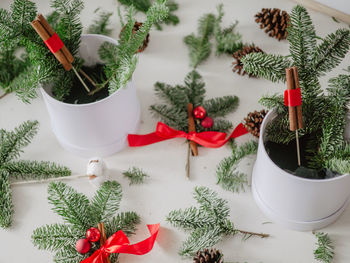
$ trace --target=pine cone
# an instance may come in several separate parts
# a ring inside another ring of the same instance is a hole
[[[208,250],[208,249],[203,250],[205,251],[198,251],[193,259],[193,263],[223,263],[223,255],[219,250],[213,249]]]
[[[252,45],[253,46],[245,46],[240,50],[236,51],[233,55],[233,57],[235,60],[233,63],[233,72],[237,72],[239,75],[243,75],[248,74],[250,78],[252,75],[247,73],[243,68],[243,65],[241,61],[241,58],[250,53],[257,52],[265,53],[260,48]]]
[[[243,123],[247,130],[253,135],[259,138],[260,134],[260,128],[263,121],[267,113],[267,111],[265,110],[261,110],[261,111],[257,112],[259,111],[250,112],[244,120],[244,122]]]
[[[282,39],[286,39],[287,37],[287,29],[290,19],[290,18],[287,12],[276,8],[270,9],[272,8],[263,8],[261,12],[256,14],[255,17],[256,17],[255,21],[260,24],[261,29],[265,28],[265,33],[268,33],[270,37],[274,37],[280,41]]]
[[[142,46],[141,45],[137,51],[137,53],[142,52],[145,50],[148,45],[149,41],[149,39],[150,35],[148,33],[143,43]],[[138,22],[136,21],[133,28],[133,34],[135,34],[139,29],[142,25],[144,23]],[[125,26],[124,26],[121,31],[122,33],[125,29]]]

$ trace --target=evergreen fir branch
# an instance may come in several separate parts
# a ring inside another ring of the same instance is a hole
[[[157,105],[152,105],[150,106],[150,110],[154,115],[155,116],[160,118],[162,122],[163,122],[169,126],[180,130],[187,130],[188,125],[187,120],[187,113],[178,109],[173,107],[169,107],[166,105],[159,105],[155,104]]]
[[[217,227],[209,228],[198,228],[193,231],[185,242],[183,242],[182,246],[181,246],[179,254],[182,256],[194,256],[194,254],[198,251],[203,249],[212,247],[220,241],[221,241],[222,237],[222,230],[220,227],[216,226]]]
[[[60,14],[56,11],[52,11],[52,12],[48,14],[46,18],[49,24],[50,24],[52,28],[56,28],[60,18]]]
[[[36,134],[39,126],[39,123],[36,121],[26,121],[12,131],[3,133],[3,136],[0,147],[0,165],[13,159],[18,158],[21,152],[23,147],[27,146]]]
[[[207,100],[203,102],[203,106],[206,110],[208,116],[213,117],[223,117],[228,114],[236,110],[239,104],[239,100],[237,96],[225,96],[223,97],[215,98]]]
[[[198,209],[195,207],[190,207],[183,210],[182,209],[176,210],[171,211],[168,215],[166,219],[167,223],[168,222],[175,227],[182,228],[185,230],[193,230],[198,228],[202,228],[208,226],[214,227],[218,221],[214,218],[207,214],[205,210]]]
[[[315,235],[317,239],[317,248],[314,252],[314,256],[317,261],[325,263],[331,263],[333,259],[334,255],[334,247],[332,242],[328,235],[328,234],[321,232],[316,232]]]
[[[230,121],[222,119],[215,119],[215,121],[212,128],[210,129],[211,131],[226,132],[233,128],[233,124]],[[200,129],[197,130],[201,131],[203,131]],[[204,130],[208,130],[207,129],[203,129],[204,132]]]
[[[30,24],[34,19],[37,13],[36,5],[32,2],[27,0],[26,1],[20,0],[14,0],[13,4],[11,6],[11,14],[12,26],[16,31],[18,35],[23,34],[25,34],[32,29]]]
[[[61,182],[53,182],[49,184],[48,192],[49,196],[48,197],[49,203],[53,205],[52,210],[62,217],[65,221],[73,225],[78,229],[86,231],[90,226],[91,216],[89,208],[89,202],[85,195],[79,193],[71,187]]]
[[[248,182],[247,179],[247,175],[237,171],[237,167],[239,162],[244,158],[257,152],[258,145],[255,141],[251,141],[239,147],[234,149],[233,150],[232,156],[228,157],[221,161],[217,168],[216,174],[218,179],[217,184],[221,185],[225,189],[234,192],[240,192],[242,189],[244,192],[246,186]]]
[[[117,55],[117,46],[116,46],[113,44],[108,42],[104,42],[99,49],[98,53],[100,58],[107,66],[105,70],[107,76],[111,76],[111,74],[108,70],[116,66],[116,61],[118,60]]]
[[[140,184],[144,183],[144,181],[149,175],[145,173],[142,169],[135,167],[133,167],[124,172],[123,173],[124,176],[129,179],[129,183],[130,185],[135,184]]]
[[[278,55],[271,55],[259,52],[257,53],[252,53],[248,54],[241,59],[243,66],[244,70],[249,73],[260,78],[264,78],[273,82],[280,82],[278,81],[284,82],[286,77],[285,76],[285,69],[291,66],[291,62],[286,58],[282,56]]]
[[[218,197],[217,193],[205,187],[195,187],[193,196],[200,206],[200,210],[206,211],[211,215],[218,220],[220,220],[225,218],[230,215],[229,214],[229,208],[227,204],[227,201],[223,199]]]
[[[203,104],[205,95],[205,84],[202,77],[197,71],[194,70],[189,73],[186,76],[184,81],[185,85],[185,92],[187,95],[189,103],[190,101],[194,106],[198,106]],[[186,112],[187,110],[187,105],[186,107]]]
[[[350,46],[350,31],[346,29],[339,29],[334,33],[329,34],[317,48],[315,51],[315,57],[313,60],[313,66],[318,75],[330,71],[337,66],[338,66],[348,51]]]
[[[58,177],[67,176],[71,175],[71,172],[69,168],[62,166],[60,166],[55,163],[44,161],[39,162],[35,161],[19,160],[21,161],[16,161],[8,162],[2,165],[2,168],[6,170],[10,173],[10,179],[20,180],[45,179],[54,177]]]
[[[289,50],[294,62],[294,65],[298,67],[299,73],[300,75],[307,74],[307,69],[312,67],[316,44],[316,35],[315,30],[310,17],[306,9],[299,5],[292,9],[292,11],[290,14],[290,25],[287,29],[288,33],[287,39],[290,44]]]
[[[218,15],[215,20],[213,32],[217,43],[216,50],[216,55],[219,55],[225,53],[231,55],[235,52],[239,50],[243,47],[243,44],[241,40],[241,36],[242,35],[237,32],[235,32],[235,29],[238,23],[237,21],[228,27],[223,29],[221,29],[222,18],[223,18],[224,14],[223,9],[223,5],[221,4],[217,7]]]
[[[0,167],[0,227],[5,228],[7,228],[11,226],[14,212],[12,200],[12,191],[10,185],[9,178],[9,174],[7,171],[3,170]]]
[[[185,37],[184,40],[185,44],[189,47],[190,63],[191,67],[195,68],[202,62],[208,58],[211,52],[212,45],[209,40],[209,37],[213,34],[215,18],[214,14],[205,14],[199,19],[198,24],[198,36],[191,34]]]
[[[122,191],[121,186],[118,182],[114,181],[107,181],[98,189],[91,201],[90,207],[91,211],[91,215],[94,215],[94,223],[97,224],[100,222],[104,222],[114,215],[119,208],[122,197]]]
[[[110,22],[110,18],[113,14],[113,12],[110,12],[102,11],[98,13],[98,18],[94,20],[93,20],[92,24],[88,27],[87,32],[87,33],[92,34],[98,34],[105,35],[109,36],[111,34],[112,30],[112,29],[109,28]],[[100,10],[98,9],[94,11],[96,12],[95,13]]]
[[[74,247],[77,240],[85,237],[85,232],[81,230],[76,229],[69,225],[59,224],[54,224],[50,225],[46,225],[42,227],[38,228],[33,231],[32,237],[32,242],[38,249],[54,251],[58,251],[66,246],[70,246]]]
[[[335,158],[330,159],[325,162],[324,166],[332,171],[335,171],[342,175],[345,174],[350,174],[350,163],[348,158],[350,158],[349,156],[347,159],[340,159],[335,157]]]
[[[284,98],[282,95],[276,94],[272,94],[274,95],[266,96],[262,96],[259,101],[259,103],[268,109],[276,109],[277,113],[280,114],[285,113],[286,109],[284,102]]]
[[[174,87],[165,83],[157,82],[156,82],[154,86],[155,91],[157,96],[170,104],[175,107],[182,110],[187,108],[187,104],[189,103],[189,100],[186,93],[184,92],[185,88],[179,85],[177,85]]]
[[[66,246],[61,249],[61,250],[57,252],[53,259],[54,262],[57,263],[79,263],[88,257],[89,254],[84,254],[84,255],[77,252],[75,246]],[[117,262],[112,262],[115,263]]]
[[[105,225],[106,231],[106,235],[109,236],[113,235],[117,231],[121,230],[128,236],[135,234],[136,229],[136,225],[140,223],[140,217],[134,212],[122,212],[117,215],[117,216],[112,218],[112,219],[107,221]]]

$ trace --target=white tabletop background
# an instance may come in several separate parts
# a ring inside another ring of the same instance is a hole
[[[161,222],[161,230],[153,251],[145,256],[121,255],[120,263],[193,262],[189,259],[182,260],[177,253],[182,241],[188,236],[182,230],[171,227],[165,220],[166,215],[173,209],[185,208],[194,204],[192,193],[194,187],[202,185],[207,186],[219,192],[220,196],[228,200],[231,211],[231,218],[238,228],[252,231],[269,233],[271,237],[267,239],[252,238],[243,242],[239,236],[226,238],[216,246],[223,251],[227,262],[304,263],[316,262],[312,256],[316,240],[311,232],[298,232],[287,230],[275,224],[263,224],[270,220],[263,215],[254,202],[250,189],[243,193],[235,194],[224,190],[216,184],[215,168],[222,159],[230,154],[229,146],[218,149],[200,149],[198,157],[192,159],[191,181],[185,179],[186,144],[183,139],[177,139],[139,148],[128,148],[123,151],[105,159],[113,178],[123,185],[123,198],[121,206],[122,211],[134,210],[141,216],[142,222],[138,227],[137,234],[130,239],[133,243],[148,237],[145,224]],[[264,7],[276,7],[289,11],[296,4],[292,1],[264,0],[248,0],[244,1],[232,0],[177,0],[180,9],[176,12],[180,19],[179,26],[165,26],[163,31],[152,30],[149,47],[140,55],[139,62],[134,78],[142,108],[142,122],[139,133],[147,133],[153,131],[158,120],[153,118],[147,108],[158,100],[154,94],[153,85],[157,80],[171,84],[182,83],[185,76],[191,69],[189,65],[188,49],[183,42],[183,37],[196,30],[198,17],[207,12],[216,12],[216,6],[223,1],[225,11],[224,24],[228,25],[235,20],[239,20],[238,30],[242,33],[245,42],[254,43],[268,53],[288,54],[288,43],[268,37],[254,21],[254,14]],[[13,187],[13,199],[15,210],[14,225],[9,229],[0,231],[0,263],[34,262],[39,263],[52,262],[52,253],[33,248],[30,237],[34,229],[45,224],[61,222],[61,218],[52,212],[47,200],[47,183]],[[47,160],[58,162],[71,168],[74,174],[85,174],[87,160],[73,155],[61,148],[51,130],[49,117],[42,99],[38,98],[28,105],[23,104],[12,93],[0,101],[0,128],[11,129],[28,119],[40,120],[40,131],[30,146],[25,149],[22,159]],[[241,101],[237,111],[227,117],[237,125],[248,112],[261,108],[257,101],[262,94],[280,92],[284,89],[283,84],[274,84],[268,81],[240,76],[231,71],[232,58],[228,56],[215,57],[214,52],[209,59],[197,68],[205,80],[208,98],[227,95],[237,95]],[[348,208],[336,223],[324,229],[331,237],[335,244],[335,262],[340,263],[350,262],[350,209]],[[331,17],[309,10],[318,34],[322,37],[338,28],[348,26],[342,23],[336,23]],[[116,3],[112,0],[87,0],[82,15],[83,24],[88,26],[94,17],[93,12],[98,6],[105,10],[116,10]],[[145,184],[137,186],[129,186],[128,181],[122,177],[121,172],[132,166],[140,167],[149,173],[150,177]],[[86,179],[78,179],[67,183],[91,198],[95,190]],[[321,82],[325,88],[328,77],[337,75],[350,64],[350,58],[348,54],[343,63]],[[116,11],[112,18],[113,37],[117,37],[121,28]],[[48,13],[50,9],[48,1],[36,0],[40,13]],[[0,7],[9,8],[11,0],[0,0]],[[252,138],[249,134],[237,140],[240,144]]]

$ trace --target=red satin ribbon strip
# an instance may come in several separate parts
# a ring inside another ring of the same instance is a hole
[[[147,225],[148,228],[151,235],[150,237],[142,241],[135,244],[130,245],[130,242],[124,232],[120,230],[107,239],[106,243],[92,254],[90,257],[80,262],[83,263],[104,263],[106,258],[113,253],[120,253],[138,255],[143,255],[149,252],[153,249],[154,244],[160,228],[160,224],[155,224],[151,225]]]
[[[301,89],[299,88],[295,89],[285,90],[284,96],[284,100],[285,106],[295,107],[296,106],[302,105]]]
[[[44,42],[53,54],[54,53],[55,53],[61,49],[64,45],[62,41],[57,34],[58,33],[54,33],[50,38],[45,41]]]
[[[236,138],[243,135],[249,133],[241,122],[234,130],[230,136],[226,138],[227,134],[222,132],[209,131],[197,133],[195,132],[191,132],[187,133],[183,131],[176,130],[172,128],[161,122],[158,122],[157,127],[155,132],[143,135],[129,134],[128,137],[129,147],[138,147],[147,145],[159,142],[170,139],[177,138],[181,137],[193,141],[202,146],[210,148],[218,148],[222,146],[226,143],[232,138]]]

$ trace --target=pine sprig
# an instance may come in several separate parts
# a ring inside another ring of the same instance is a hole
[[[237,166],[242,159],[257,152],[258,145],[255,141],[251,141],[246,143],[239,147],[234,148],[231,156],[223,159],[217,167],[216,173],[217,177],[217,183],[225,189],[234,192],[239,192],[242,190],[244,191],[246,186],[248,182],[247,175],[242,173],[237,170]]]
[[[205,100],[205,84],[202,77],[197,71],[193,70],[185,76],[184,85],[178,85],[172,86],[162,83],[156,82],[155,87],[156,95],[167,104],[156,104],[151,106],[150,109],[153,114],[171,127],[188,132],[188,123],[187,104],[192,103],[194,107],[199,106],[204,106],[209,116],[213,118],[214,122],[213,128],[205,129],[198,123],[196,123],[196,131],[199,132],[207,130],[224,132],[232,128],[232,123],[221,118],[232,112],[237,108],[239,99],[235,96],[227,96]]]
[[[131,185],[136,184],[140,184],[144,183],[145,179],[150,176],[149,175],[145,173],[142,169],[135,167],[133,167],[127,170],[128,171],[123,172],[124,177],[128,178],[129,180],[129,184]]]
[[[229,208],[227,204],[227,201],[219,197],[217,193],[205,187],[196,187],[194,190],[194,199],[199,203],[199,208],[191,207],[184,209],[174,210],[169,213],[166,220],[175,227],[178,227],[191,232],[188,238],[183,242],[179,252],[180,256],[193,256],[197,251],[214,246],[216,244],[226,236],[233,236],[240,233],[246,236],[248,232],[252,236],[266,237],[269,235],[243,231],[242,231],[235,228],[233,223],[229,219]]]
[[[205,14],[199,19],[198,24],[198,28],[197,37],[195,34],[191,34],[185,37],[184,40],[185,43],[189,48],[190,63],[191,67],[195,68],[202,62],[208,58],[211,52],[212,45],[209,40],[210,36],[213,34],[215,18],[214,14]]]
[[[317,247],[314,252],[314,256],[317,261],[324,263],[331,263],[334,257],[334,248],[333,243],[328,235],[328,234],[321,232],[316,232],[315,235],[317,239]]]
[[[98,34],[105,35],[109,36],[111,34],[112,30],[113,29],[109,28],[110,24],[110,18],[113,14],[112,12],[100,11],[99,13],[99,9],[98,9],[93,12],[98,14],[98,16],[87,29],[87,33],[92,34]]]
[[[122,230],[127,235],[135,234],[136,226],[140,221],[139,216],[134,212],[122,212],[116,215],[122,196],[122,191],[120,184],[114,181],[107,181],[98,189],[93,198],[89,201],[86,196],[80,193],[63,183],[50,183],[48,191],[49,195],[48,199],[53,206],[52,210],[61,216],[66,223],[64,224],[57,224],[47,225],[40,227],[33,231],[32,238],[33,244],[39,249],[47,250],[55,252],[54,258],[54,262],[67,263],[78,263],[90,256],[100,247],[99,243],[94,243],[88,253],[83,255],[77,252],[75,245],[78,240],[85,237],[87,229],[91,227],[97,227],[98,223],[104,222],[107,238],[116,232]],[[114,254],[109,257],[112,263],[118,263],[118,254]]]
[[[299,77],[303,101],[303,116],[305,128],[299,131],[300,136],[308,135],[309,137],[306,149],[308,153],[306,166],[317,170],[327,168],[339,173],[349,170],[350,164],[342,150],[347,147],[343,137],[345,126],[345,117],[348,110],[347,106],[350,100],[350,95],[348,87],[349,81],[349,76],[341,75],[328,81],[330,86],[326,92],[322,89],[318,78],[338,66],[350,48],[350,31],[346,29],[339,29],[325,37],[318,46],[315,30],[307,10],[301,6],[295,6],[290,15],[291,19],[288,29],[288,36],[290,55],[286,56],[257,53],[249,54],[242,58],[245,70],[249,73],[276,82],[285,82],[285,68],[292,66],[298,66]],[[296,137],[289,130],[288,111],[283,105],[282,95],[263,96],[261,103],[269,108],[276,108],[278,115],[267,127],[268,140],[273,142],[287,144]]]
[[[38,161],[16,160],[24,150],[22,149],[28,145],[37,133],[39,125],[38,121],[26,121],[12,131],[7,131],[3,129],[0,129],[0,209],[0,227],[6,228],[11,226],[14,212],[12,200],[12,193],[10,183],[15,180],[44,179],[55,177],[68,176],[72,173],[67,167],[60,166],[52,162]]]
[[[71,224],[77,228],[83,231],[88,229],[90,225],[91,216],[89,208],[89,201],[86,196],[78,192],[74,189],[61,182],[53,182],[49,184],[48,193],[48,199],[50,204],[53,205],[53,211],[62,217],[64,221]]]

